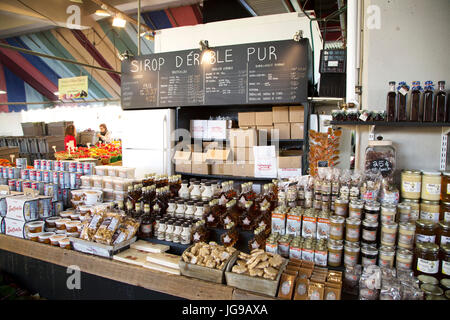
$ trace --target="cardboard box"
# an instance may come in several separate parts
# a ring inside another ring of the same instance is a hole
[[[266,112],[256,112],[256,126],[272,126],[273,122],[273,115],[272,111],[268,111]]]
[[[229,121],[227,120],[208,120],[208,122],[207,137],[204,137],[204,139],[219,140],[224,140],[228,138],[228,130]]]
[[[304,123],[291,123],[290,126],[290,139],[304,139]]]
[[[223,166],[223,175],[227,175],[232,176],[233,174],[233,169],[235,164],[233,163],[224,163]]]
[[[27,239],[28,237],[27,232],[28,230],[26,226],[31,222],[27,222],[10,218],[6,217],[2,219],[0,219],[2,223],[1,227],[4,234],[20,238]]]
[[[222,164],[219,163],[211,165],[211,174],[214,175],[224,175],[224,164]]]
[[[233,176],[244,177],[253,177],[254,175],[254,163],[248,162],[244,163],[234,163],[232,166],[232,174]]]
[[[289,122],[304,122],[304,106],[289,106]]]
[[[193,152],[192,155],[192,160],[191,173],[199,174],[203,174],[207,175],[211,174],[211,166],[207,163],[206,162],[206,158],[207,154],[205,153]]]
[[[206,152],[206,162],[208,163],[212,163],[216,164],[217,163],[221,163],[229,161],[232,159],[232,153],[230,149],[221,150],[215,149],[211,149]]]
[[[257,126],[258,140],[261,145],[264,141],[269,141],[272,139],[273,125],[269,126]]]
[[[241,127],[255,126],[256,124],[256,113],[254,112],[239,112],[238,115],[238,125],[241,129]]]
[[[287,168],[302,168],[302,155],[300,151],[297,155],[292,155],[281,153],[278,157],[278,168],[282,169]]]
[[[176,151],[173,158],[175,165],[175,171],[179,172],[190,173],[191,173],[191,157],[192,153],[189,151]]]
[[[208,133],[208,120],[190,120],[190,133],[192,138],[197,139],[203,139],[207,137]]]
[[[254,129],[231,129],[229,134],[230,146],[231,148],[240,147],[245,147],[249,148],[250,147],[257,146],[257,137],[256,130]]]
[[[254,162],[253,148],[243,148],[239,147],[237,148],[233,148],[233,157],[234,161],[239,162]]]
[[[290,132],[290,124],[288,123],[275,123],[274,125],[274,129],[278,129],[279,131],[279,139],[291,139]]]
[[[287,106],[281,106],[277,107],[273,107],[272,109],[273,115],[273,123],[289,123],[289,107]]]

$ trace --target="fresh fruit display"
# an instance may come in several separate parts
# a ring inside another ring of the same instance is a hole
[[[116,162],[121,160],[122,154],[122,147],[120,141],[115,141],[108,144],[98,144],[89,148],[81,147],[76,148],[75,151],[70,153],[65,151],[56,152],[54,157],[58,160],[64,160],[86,158],[90,158],[101,159],[102,163],[105,164]]]

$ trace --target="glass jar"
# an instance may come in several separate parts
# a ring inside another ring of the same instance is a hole
[[[335,240],[343,240],[345,218],[341,217],[343,216],[334,215],[330,217],[330,231],[329,238]]]
[[[362,243],[368,245],[375,245],[377,242],[377,236],[378,222],[365,219],[362,223]]]
[[[450,243],[450,221],[440,221],[439,224],[437,242],[437,244],[441,246],[445,245]]]
[[[291,239],[288,235],[283,235],[278,241],[278,254],[285,258],[288,258],[289,256],[289,250]],[[303,257],[303,252],[302,255]]]
[[[379,261],[378,263],[379,267],[389,268],[393,268],[394,265],[395,251],[394,247],[388,246],[381,246],[379,250]]]
[[[414,238],[416,227],[417,226],[413,223],[407,222],[400,222],[399,224],[398,245],[399,248],[409,249],[413,249],[414,245]]]
[[[166,220],[165,219],[161,219],[159,222],[159,226],[157,234],[157,239],[160,240],[165,240],[166,222]]]
[[[395,246],[396,244],[396,240],[398,224],[394,222],[385,222],[387,223],[382,223],[381,232],[381,244],[387,246]]]
[[[420,199],[421,195],[421,185],[422,179],[421,172],[416,170],[403,170],[401,174],[401,197],[409,199]]]
[[[378,221],[378,218],[380,214],[380,205],[378,202],[374,201],[367,201],[364,207],[365,220]]]
[[[201,194],[202,201],[208,201],[212,199],[213,194],[213,190],[211,184],[212,183],[206,182],[205,185],[203,192]]]
[[[433,221],[437,223],[439,221],[440,215],[440,208],[439,201],[434,201],[422,200],[421,204],[420,205],[420,219],[422,220],[426,220]]]
[[[423,243],[428,242],[435,243],[436,241],[438,228],[438,224],[437,224],[432,221],[422,220],[418,220],[414,223],[416,223],[416,233],[415,231],[416,237],[416,244],[419,243]]]
[[[302,258],[302,245],[298,238],[296,238],[291,242],[289,250],[289,259],[296,259],[301,260]],[[266,241],[266,253],[267,251],[267,245],[269,241],[273,241],[268,239]]]
[[[422,274],[422,275],[417,276],[417,280],[419,280],[419,285],[426,283],[428,284],[437,285],[439,284],[439,282],[437,278],[432,276]]]
[[[181,244],[185,244],[184,245],[192,243],[191,242],[191,229],[188,223],[185,223],[182,225],[183,229],[183,230],[181,234]]]
[[[443,298],[443,290],[437,286],[436,285],[426,284],[422,284],[420,287],[421,291],[423,292],[425,296],[425,300],[445,300],[447,299]]]
[[[186,207],[186,211],[184,213],[184,217],[189,218],[194,218],[194,214],[195,210],[194,203],[193,201],[188,201]]]
[[[450,202],[450,172],[444,172],[442,173],[441,182],[441,193],[440,200],[446,202]]]
[[[349,204],[348,200],[337,198],[334,203],[334,207],[335,215],[345,217],[343,218],[347,217],[348,212],[348,208]]]
[[[172,242],[176,243],[180,243],[181,241],[181,239],[182,227],[180,222],[176,222],[174,225],[174,229],[172,238]]]
[[[175,200],[173,199],[169,199],[168,202],[168,206],[166,212],[169,216],[175,216],[176,206]]]
[[[185,203],[183,200],[179,200],[177,203],[177,206],[175,212],[175,217],[178,218],[183,218],[185,215],[186,208]]]
[[[399,249],[397,250],[396,259],[396,267],[397,269],[410,270],[412,269],[413,257],[413,252],[409,250],[403,249]]]
[[[183,199],[188,200],[190,197],[190,192],[188,186],[188,182],[185,180],[184,179],[178,192],[178,196]]]
[[[440,209],[440,218],[438,219],[446,221],[450,221],[450,202],[441,202]]]
[[[329,240],[328,243],[328,265],[332,267],[337,267],[341,266],[342,257],[343,249],[343,242],[341,241]]]
[[[442,246],[441,247],[442,255],[441,260],[440,273],[441,277],[446,278],[450,278],[450,243],[449,245],[448,243]],[[450,279],[447,280],[450,281]]]
[[[384,203],[381,207],[381,221],[382,223],[391,222],[395,222],[396,220],[396,213],[397,209],[395,205],[388,203]]]
[[[418,243],[414,252],[413,267],[415,277],[422,274],[429,275],[437,275],[439,270],[440,261],[439,260],[439,248],[437,244],[431,243]]]
[[[436,201],[440,201],[441,191],[441,172],[431,172],[423,171],[422,180],[421,196],[422,200]]]
[[[379,172],[381,173],[383,177],[392,177],[394,172],[396,168],[396,153],[395,149],[392,144],[392,141],[374,140],[368,142],[368,146],[365,152],[365,171],[374,173]]]
[[[364,205],[364,201],[358,200],[354,200],[349,202],[349,217],[352,218],[356,218],[361,219],[362,217],[362,213]]]
[[[361,220],[357,218],[353,217],[351,218],[347,218],[346,221],[346,235],[345,240],[347,241],[354,242],[358,242],[360,238],[360,234]]]
[[[363,246],[361,249],[361,256],[362,258],[361,263],[363,267],[366,267],[370,265],[376,265],[377,260],[378,252],[377,248],[373,246]]]
[[[360,249],[358,243],[356,243],[346,242],[344,249],[344,264],[346,267],[349,266],[354,266],[358,264]]]
[[[317,234],[316,238],[320,240],[321,239],[327,239],[329,238],[330,224],[330,220],[327,212],[322,211],[318,217],[317,222]]]
[[[398,217],[398,221],[401,222],[406,222],[410,221],[411,217],[411,211],[412,211],[411,207],[408,203],[402,202],[403,203],[399,203],[397,207],[398,209],[399,216]]]

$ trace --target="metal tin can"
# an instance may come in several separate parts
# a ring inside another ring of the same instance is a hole
[[[23,190],[26,188],[31,188],[31,184],[32,182],[28,180],[22,182],[22,186]]]
[[[83,174],[86,175],[92,175],[93,173],[94,167],[94,163],[89,162],[85,162],[84,164],[83,162]]]
[[[44,199],[40,199],[38,204],[39,212],[39,217],[42,218],[40,219],[49,217],[52,215],[51,204],[51,199],[49,198],[42,198]]]
[[[57,171],[51,171],[52,177],[51,182],[54,184],[59,184],[59,172]]]
[[[50,171],[44,170],[46,171],[42,171],[42,181],[46,183],[50,183],[51,181],[50,175]]]
[[[41,170],[47,170],[47,160],[43,159],[41,161]]]
[[[61,171],[69,171],[69,167],[70,163],[69,161],[61,161]]]
[[[9,167],[8,170],[8,179],[16,179],[20,177],[15,177],[15,168],[11,167]]]
[[[81,186],[81,176],[83,176],[83,174],[81,173],[76,173],[76,184],[75,182],[76,189],[79,189]]]
[[[44,170],[48,170],[48,171],[52,170],[53,167],[52,164],[53,163],[52,160],[46,160],[46,165],[44,169]]]
[[[53,187],[54,185],[54,191],[52,201],[56,202],[57,200],[58,202],[58,194],[61,188],[59,188],[59,186],[54,184]]]
[[[8,182],[8,184],[10,191],[17,191],[16,188],[16,179],[9,179]]]
[[[17,179],[16,181],[15,179],[16,185],[16,191],[19,192],[23,192],[23,180],[19,179]]]
[[[63,189],[58,186],[57,189],[57,201],[62,201],[63,199],[62,191]]]
[[[36,170],[36,181],[37,181],[41,182],[43,179],[43,171],[41,170]]]
[[[26,169],[27,167],[27,159],[25,158],[16,158],[16,168],[21,169]]]
[[[54,170],[57,171],[61,171],[61,161],[57,160],[55,161],[54,162]]]
[[[69,172],[64,172],[64,187],[62,188],[69,189],[70,189],[70,177],[71,173]]]
[[[8,177],[8,167],[3,167],[2,174],[2,178],[3,178],[7,179]]]
[[[77,170],[77,162],[69,162],[69,170],[67,171],[72,172],[76,172]]]
[[[30,176],[29,174],[29,170],[27,169],[21,169],[20,174],[20,178],[23,180],[29,180]]]
[[[66,206],[70,205],[69,204],[69,189],[62,189],[63,200],[63,204]]]
[[[77,189],[76,186],[76,174],[78,173],[70,173],[70,189]]]
[[[59,171],[58,174],[59,178],[58,181],[59,179],[58,183],[61,188],[64,188],[64,171]]]
[[[76,165],[77,163],[77,168],[76,172],[79,173],[83,173],[83,162],[77,162]]]
[[[38,187],[39,193],[40,195],[44,195],[44,189],[45,183],[41,181],[36,182],[38,183]]]
[[[32,181],[36,181],[37,179],[37,171],[33,169],[31,170],[29,170],[29,179]]]
[[[34,162],[34,169],[37,170],[41,170],[41,160],[39,159],[35,159]]]
[[[39,182],[33,181],[31,183],[31,189],[38,190],[40,189],[38,189],[39,187]]]

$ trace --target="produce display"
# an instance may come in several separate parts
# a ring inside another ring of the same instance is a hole
[[[65,160],[78,159],[89,158],[100,159],[103,164],[113,163],[121,160],[122,154],[122,147],[120,141],[115,141],[108,144],[98,144],[89,148],[81,147],[75,148],[74,152],[62,151],[54,153],[57,160]]]

